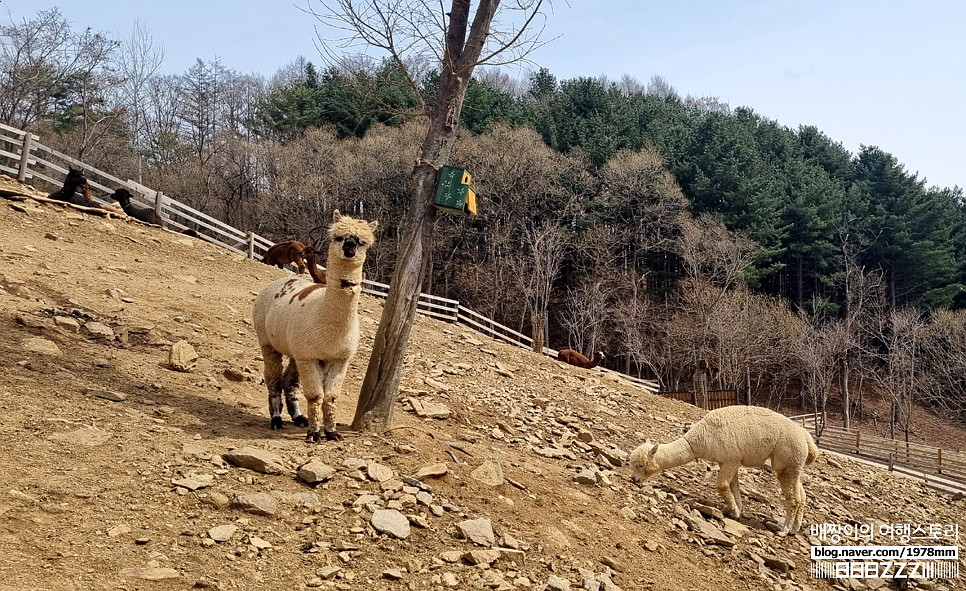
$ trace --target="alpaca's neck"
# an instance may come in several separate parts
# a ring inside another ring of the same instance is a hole
[[[323,307],[328,313],[334,309],[353,312],[357,309],[360,297],[363,277],[362,266],[362,260],[355,264],[347,264],[342,260],[334,260],[330,256],[327,262],[326,283],[326,290]],[[347,321],[354,314],[346,314]]]
[[[586,369],[590,369],[594,368],[599,365],[603,358],[601,356],[597,355],[596,355],[594,359],[588,363],[585,367]]]
[[[659,446],[655,456],[656,461],[662,470],[677,467],[695,460],[696,458],[690,444],[684,438],[680,438],[672,442],[665,444]]]

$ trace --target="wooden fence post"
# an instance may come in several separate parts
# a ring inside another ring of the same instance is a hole
[[[937,462],[937,470],[939,474],[942,474],[942,448],[939,448],[937,452],[938,457]]]
[[[155,204],[154,206],[155,212],[160,218],[162,214],[163,197],[163,193],[160,191],[156,191],[155,196]]]
[[[255,236],[253,231],[248,231],[248,258],[254,259],[255,240],[254,236]]]
[[[32,148],[32,134],[29,132],[25,132],[22,147],[22,152],[18,172],[18,180],[22,182],[26,180],[26,176],[29,162],[29,155]]]
[[[861,431],[856,430],[856,433],[855,444],[857,454],[860,450],[861,446]]]

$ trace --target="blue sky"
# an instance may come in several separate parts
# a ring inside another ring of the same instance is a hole
[[[854,153],[861,144],[880,146],[930,185],[966,187],[963,142],[966,138],[966,34],[966,2],[955,0],[896,1],[892,0],[803,0],[788,2],[770,0],[669,2],[557,0],[547,22],[545,38],[560,37],[530,56],[535,65],[548,68],[558,79],[604,75],[616,81],[625,73],[645,83],[655,74],[664,77],[681,95],[714,96],[734,107],[745,106],[786,126],[814,125]],[[174,0],[148,2],[125,0],[0,0],[0,20],[31,18],[41,9],[56,6],[76,28],[88,26],[124,39],[139,20],[166,50],[165,73],[184,73],[197,59],[220,59],[224,66],[244,73],[257,72],[267,77],[299,55],[318,63],[314,19],[298,9],[307,0]],[[512,76],[526,77],[526,72],[511,71]]]

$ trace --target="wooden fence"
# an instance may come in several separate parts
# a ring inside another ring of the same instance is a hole
[[[893,470],[900,466],[924,473],[937,475],[966,484],[966,453],[958,450],[954,451],[927,445],[871,435],[856,429],[848,429],[826,424],[822,418],[810,413],[789,418],[801,424],[813,434],[819,447],[833,451],[863,457],[884,465]]]
[[[178,230],[194,229],[203,240],[250,258],[261,260],[273,242],[252,232],[239,230],[139,183],[131,180],[122,180],[41,144],[38,136],[0,123],[0,171],[15,177],[21,182],[42,181],[51,185],[52,190],[61,187],[69,167],[83,170],[91,185],[98,190],[109,193],[120,187],[127,188],[142,205],[153,209],[167,220],[167,225]],[[417,312],[445,321],[462,325],[474,331],[504,342],[528,349],[532,349],[532,338],[485,317],[454,300],[421,293],[417,302]],[[604,368],[598,370],[617,376],[653,393],[659,388],[656,382],[637,378]],[[364,279],[363,291],[369,295],[384,298],[388,295],[390,285]],[[556,358],[556,350],[544,348],[543,353]],[[109,202],[95,196],[100,203]]]
[[[741,404],[738,397],[738,393],[736,389],[729,389],[727,390],[707,390],[707,397],[708,403],[707,410],[712,410],[729,406]],[[700,406],[697,393],[692,391],[662,391],[658,393],[660,396],[689,403],[696,406]]]

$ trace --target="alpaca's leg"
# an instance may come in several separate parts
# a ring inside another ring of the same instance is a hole
[[[282,355],[269,345],[262,345],[261,350],[264,361],[264,378],[269,394],[269,407],[271,419],[270,427],[272,430],[279,429],[283,427],[281,416],[282,410],[282,387],[281,383],[282,367]]]
[[[296,256],[294,260],[297,266],[299,274],[303,274],[305,272],[306,268],[301,257],[300,256]]]
[[[305,427],[309,424],[305,416],[301,414],[299,397],[300,393],[299,386],[299,376],[296,362],[291,358],[281,378],[281,387],[285,397],[285,401],[288,412],[293,422],[296,426]]]
[[[797,469],[787,469],[777,473],[779,482],[785,501],[786,506],[785,521],[785,528],[789,534],[793,534],[797,532],[800,526],[801,520],[798,513],[804,513],[804,505],[799,510],[799,503],[800,471]],[[802,487],[802,495],[805,491]]]
[[[730,517],[736,519],[740,518],[740,510],[736,503],[735,497],[732,492],[732,481],[737,482],[737,475],[739,466],[736,462],[735,464],[721,464],[719,468],[716,487],[725,504],[725,513]]]
[[[345,359],[323,363],[322,370],[324,392],[322,406],[325,437],[330,440],[341,440],[342,436],[336,431],[335,412],[335,402],[340,393],[347,366]]]
[[[730,488],[737,508],[737,512],[739,516],[742,514],[742,496],[739,482],[738,477],[738,473],[736,470],[735,474],[730,483]]]
[[[319,416],[323,393],[322,362],[314,359],[296,360],[297,370],[301,383],[303,392],[306,398],[307,404],[308,430],[306,440],[310,442],[317,442],[321,440],[319,420]]]
[[[805,508],[807,503],[807,499],[803,484],[802,484],[800,477],[796,487],[796,494],[797,510],[794,521],[795,525],[794,533],[798,531],[803,521]]]

